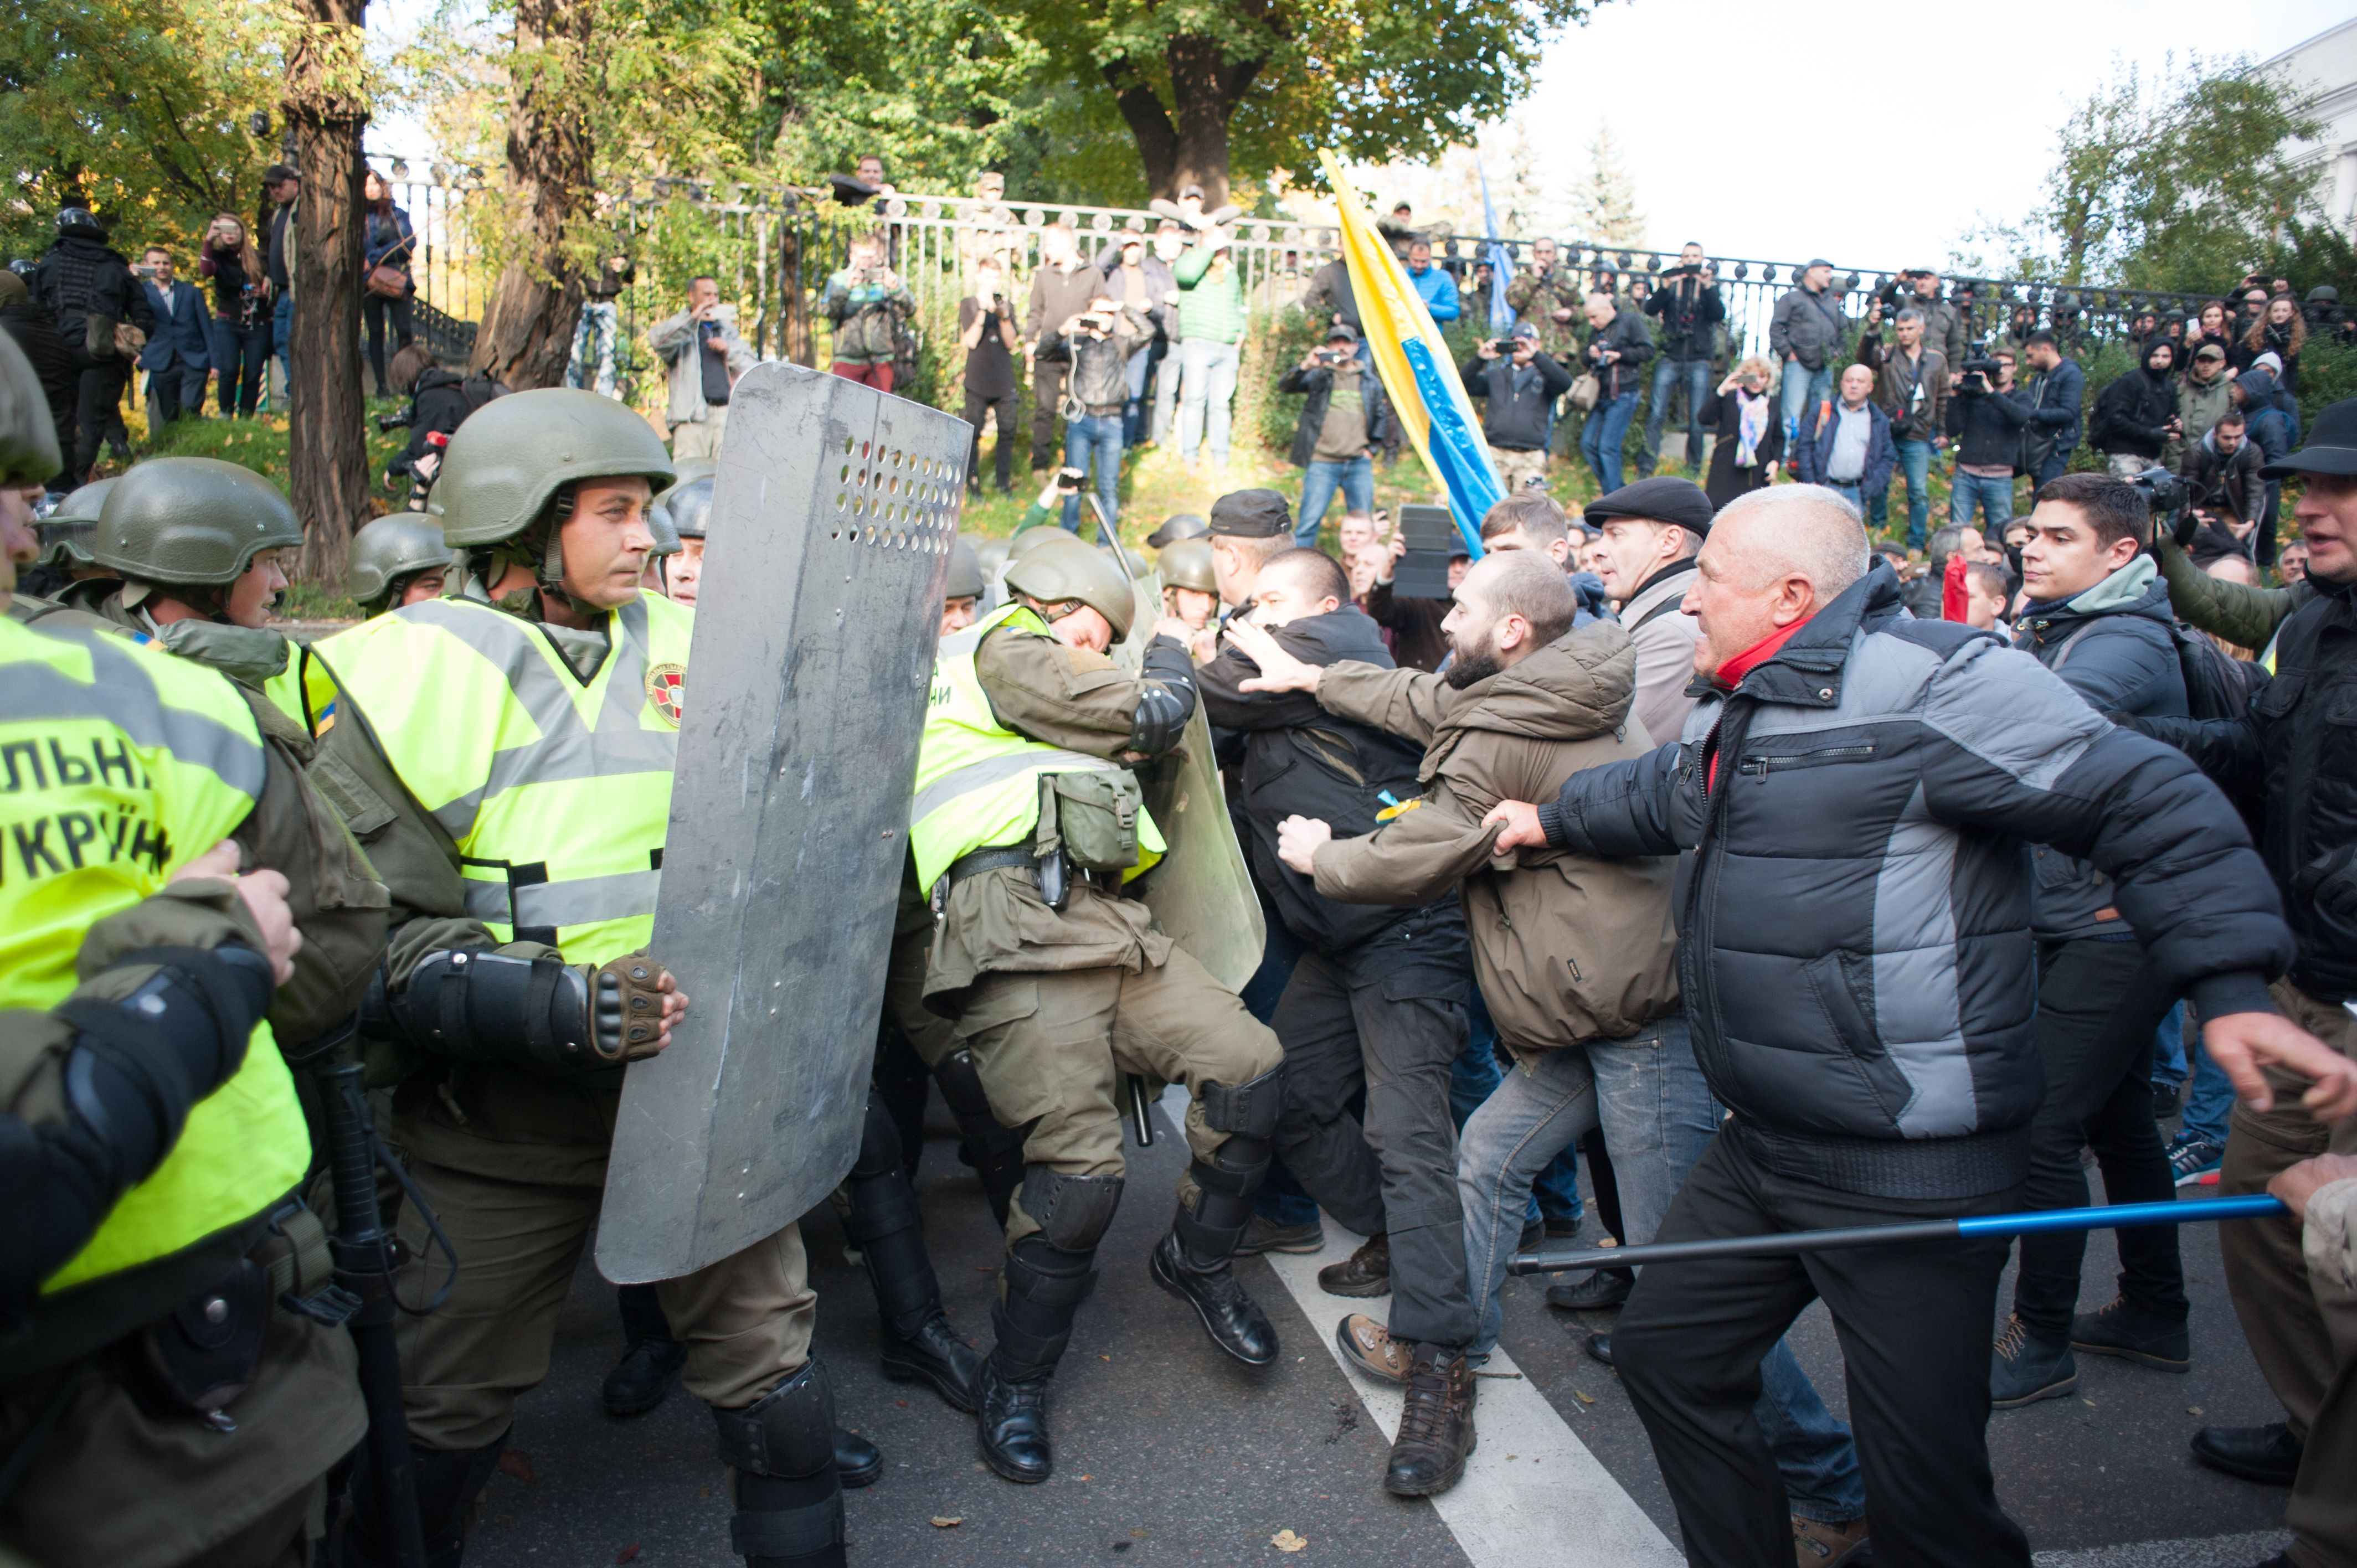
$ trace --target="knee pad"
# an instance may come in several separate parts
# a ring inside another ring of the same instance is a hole
[[[1234,1087],[1207,1080],[1199,1092],[1206,1125],[1220,1132],[1251,1136],[1265,1142],[1273,1136],[1283,1107],[1283,1065]]]
[[[814,1357],[749,1406],[733,1410],[714,1409],[722,1462],[745,1474],[794,1480],[834,1469],[834,1397],[823,1363]]]
[[[1039,1165],[1027,1165],[1022,1185],[1022,1207],[1039,1225],[1047,1243],[1060,1251],[1085,1254],[1092,1252],[1109,1226],[1117,1207],[1125,1180],[1121,1176],[1088,1176],[1067,1175]]]

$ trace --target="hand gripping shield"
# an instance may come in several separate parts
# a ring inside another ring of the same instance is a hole
[[[776,1232],[823,1200],[852,1166],[860,1141],[922,725],[970,428],[954,417],[845,380],[783,364],[761,364],[737,382],[714,490],[708,557],[695,621],[651,953],[669,965],[693,1005],[664,1053],[630,1066],[612,1146],[597,1255],[601,1273],[619,1283],[679,1277]]]

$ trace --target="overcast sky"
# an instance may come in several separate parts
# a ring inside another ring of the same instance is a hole
[[[1609,0],[1550,49],[1524,117],[1539,145],[1559,148],[1559,176],[1576,177],[1599,118],[1612,125],[1655,248],[1696,239],[1714,253],[1799,263],[1821,252],[1846,268],[1886,269],[1943,262],[1978,214],[2017,222],[2037,203],[2061,123],[2119,60],[2159,71],[2169,55],[2266,59],[2349,17],[2349,0],[2273,0],[2265,5],[2221,6],[2205,0],[2138,0],[2134,5],[2053,0],[1793,8],[1738,0]]]

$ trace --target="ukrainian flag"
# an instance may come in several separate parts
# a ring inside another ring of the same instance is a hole
[[[1339,161],[1328,151],[1319,155],[1339,204],[1342,251],[1373,361],[1397,417],[1434,479],[1447,493],[1452,513],[1472,559],[1480,558],[1480,522],[1489,508],[1503,497],[1503,489],[1447,343],[1395,256],[1362,209]]]

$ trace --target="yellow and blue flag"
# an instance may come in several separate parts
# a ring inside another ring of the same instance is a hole
[[[1487,510],[1503,497],[1503,489],[1448,345],[1393,252],[1362,209],[1338,159],[1329,151],[1320,156],[1338,202],[1342,252],[1372,357],[1402,427],[1437,483],[1444,489],[1470,557],[1480,558],[1480,522]]]

